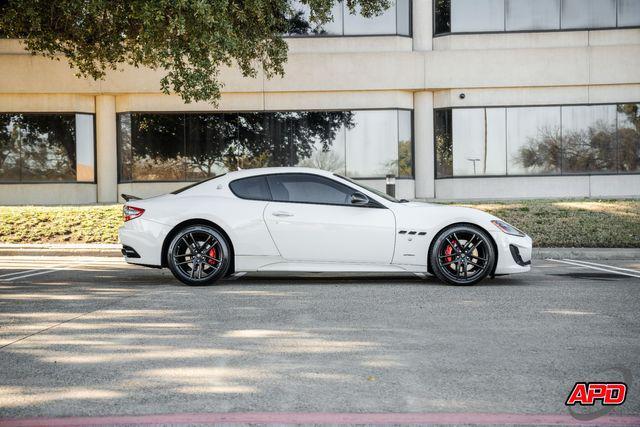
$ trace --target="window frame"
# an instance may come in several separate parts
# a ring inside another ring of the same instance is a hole
[[[354,34],[344,35],[344,18],[345,10],[343,1],[342,14],[343,23],[342,26],[342,34],[298,34],[284,34],[281,36],[285,39],[294,39],[301,38],[299,39],[314,38],[332,38],[361,37],[398,37],[413,38],[413,0],[408,0],[409,6],[409,30],[408,35],[398,33],[397,12],[397,3],[395,4],[396,14],[395,33],[385,33],[363,34]]]
[[[490,34],[508,34],[529,33],[566,32],[602,30],[635,29],[640,28],[640,25],[626,26],[619,26],[618,12],[619,8],[619,0],[616,0],[616,26],[612,27],[597,27],[575,28],[562,28],[562,6],[563,0],[560,0],[559,17],[560,28],[556,29],[539,29],[517,30],[506,30],[506,14],[504,18],[505,24],[505,29],[497,31],[490,31],[448,32],[436,32],[436,0],[432,1],[432,38],[444,37],[454,35],[467,35]],[[449,29],[451,25],[451,17],[449,17]]]
[[[273,193],[268,177],[274,176],[293,175],[303,175],[312,177],[321,180],[328,181],[336,185],[350,189],[354,193],[359,193],[364,194],[359,190],[344,183],[322,175],[304,172],[293,172],[286,172],[268,173],[238,178],[228,182],[228,186],[231,192],[238,198],[244,200],[259,201],[263,202],[280,203],[304,204],[309,205],[332,206],[347,207],[385,209],[389,209],[378,201],[374,199],[369,195],[365,194],[369,200],[369,203],[365,205],[361,205],[330,203],[313,202],[293,201],[288,201],[274,200]],[[266,181],[270,194],[270,199],[256,199],[243,197],[239,196],[232,188],[230,184],[243,180],[257,177],[261,177]]]
[[[0,185],[48,184],[73,184],[96,185],[98,181],[97,176],[97,142],[96,119],[96,113],[94,112],[75,111],[0,111],[0,114],[14,114],[37,115],[61,115],[63,114],[76,115],[80,114],[92,116],[93,132],[93,163],[94,175],[92,181],[77,181],[77,158],[75,167],[76,175],[76,180],[59,180],[54,181],[50,180],[35,180],[31,181],[15,180],[0,181]],[[77,133],[74,142],[77,150]]]
[[[412,152],[411,176],[396,176],[396,179],[403,180],[415,180],[415,110],[411,108],[389,107],[375,107],[377,108],[329,109],[295,109],[273,110],[230,110],[216,111],[204,110],[182,111],[174,110],[168,111],[140,110],[122,111],[116,113],[116,134],[117,156],[117,178],[118,184],[153,183],[193,183],[198,181],[176,180],[147,180],[123,179],[122,174],[122,162],[121,143],[122,139],[121,122],[121,117],[127,114],[131,115],[136,114],[172,114],[181,115],[214,114],[243,114],[258,113],[263,114],[283,112],[338,112],[349,111],[353,112],[358,111],[409,111],[411,115],[411,154]],[[352,178],[359,180],[385,180],[384,176],[364,176],[362,177]],[[395,146],[399,157],[399,141],[396,141]],[[396,128],[396,135],[399,131],[399,119]],[[186,148],[187,141],[185,139],[184,143]]]
[[[541,177],[565,177],[588,176],[606,176],[629,175],[640,175],[640,171],[632,172],[620,172],[618,163],[616,166],[616,171],[595,172],[583,172],[567,173],[563,171],[562,166],[559,173],[531,174],[514,174],[492,175],[485,175],[437,176],[438,167],[437,164],[437,154],[435,148],[436,139],[435,126],[432,140],[433,154],[433,176],[435,180],[454,179],[471,179],[494,178],[519,178],[526,177],[530,178]],[[434,107],[432,118],[435,121],[437,111],[460,109],[506,108],[508,113],[509,108],[528,107],[560,107],[560,112],[562,115],[562,107],[591,106],[601,106],[612,105],[616,106],[626,104],[640,104],[640,101],[629,101],[625,102],[591,103],[555,104],[492,105],[472,106]],[[618,129],[618,119],[616,114],[616,155],[618,155],[619,140]],[[456,143],[452,139],[452,144]]]

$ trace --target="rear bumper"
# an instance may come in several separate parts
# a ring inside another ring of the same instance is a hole
[[[511,274],[531,271],[532,248],[532,239],[528,236],[521,237],[509,235],[500,231],[496,231],[491,233],[496,243],[498,251],[498,262],[496,268],[495,274]]]
[[[126,262],[134,264],[138,264],[152,266],[160,266],[162,246],[165,238],[170,231],[170,227],[153,221],[138,218],[125,223],[119,230],[119,239],[123,247],[122,251]]]

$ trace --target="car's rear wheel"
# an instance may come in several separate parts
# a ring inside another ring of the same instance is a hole
[[[168,266],[175,277],[182,282],[192,286],[212,284],[225,276],[230,264],[230,253],[228,241],[220,232],[212,227],[204,225],[194,225],[185,228],[176,233],[168,247],[167,258]]]
[[[496,259],[494,248],[487,233],[478,227],[470,225],[456,225],[443,230],[436,238],[429,256],[430,267],[435,275],[444,282],[455,285],[473,285],[485,278],[493,269]]]

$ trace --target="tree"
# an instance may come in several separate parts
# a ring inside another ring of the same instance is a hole
[[[22,39],[26,49],[35,54],[57,59],[64,55],[79,76],[102,80],[108,70],[115,70],[126,64],[138,67],[162,68],[167,71],[159,84],[164,93],[174,92],[181,95],[185,102],[205,100],[215,103],[219,98],[222,85],[218,77],[222,67],[237,65],[243,76],[256,77],[259,66],[268,78],[284,74],[283,66],[287,57],[287,45],[282,36],[287,32],[302,28],[316,27],[331,20],[330,10],[334,0],[297,0],[298,4],[309,9],[309,23],[305,21],[299,7],[295,9],[289,0],[54,0],[0,0],[0,36]],[[350,13],[359,13],[366,17],[378,15],[391,5],[390,0],[343,0]]]

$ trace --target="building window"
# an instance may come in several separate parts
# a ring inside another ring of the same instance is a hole
[[[332,36],[375,35],[396,35],[411,36],[411,0],[390,0],[391,7],[378,16],[366,18],[359,14],[357,7],[356,14],[351,14],[346,4],[340,0],[335,2],[331,10],[332,20],[320,26],[313,26],[310,22],[310,9],[308,5],[303,4],[298,0],[293,0],[291,4],[294,12],[288,19],[289,28],[287,32],[287,36]]]
[[[354,111],[302,111],[219,113],[122,113],[118,115],[119,182],[152,181],[193,181],[239,169],[275,166],[297,166],[318,168],[358,178],[383,178],[388,174],[410,179],[413,175],[413,135],[412,112],[407,110],[358,110]]]
[[[538,107],[470,108],[437,109],[434,118],[434,145],[437,177],[484,176],[636,173],[640,171],[640,123],[639,104],[619,104],[615,105],[545,106]]]
[[[548,31],[631,27],[640,26],[640,1],[635,0],[473,0],[434,0],[434,34],[531,31]]]
[[[83,114],[63,113],[57,114],[45,113],[0,113],[0,182],[25,182],[95,182],[94,139],[94,119],[92,114]]]

